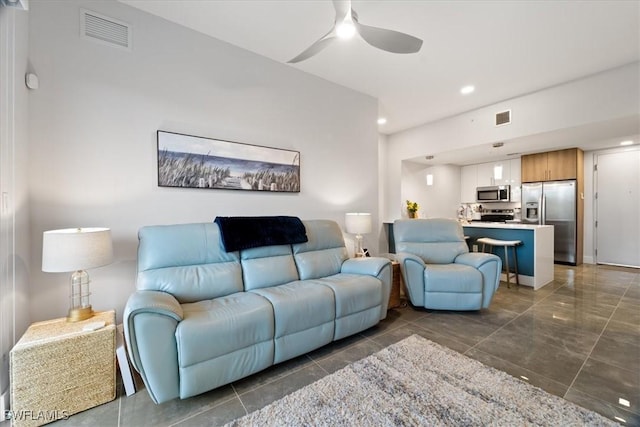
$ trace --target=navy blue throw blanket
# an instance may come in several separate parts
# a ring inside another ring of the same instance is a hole
[[[280,216],[272,216],[268,217],[216,217],[214,221],[219,226],[224,247],[227,252],[263,246],[303,243],[308,241],[306,234],[306,230],[302,222],[298,217]]]

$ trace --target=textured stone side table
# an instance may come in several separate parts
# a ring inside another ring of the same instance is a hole
[[[115,399],[116,368],[115,355],[116,338],[115,311],[97,312],[91,319],[69,324],[65,318],[33,323],[10,352],[11,413],[14,426],[37,426],[61,419],[65,419],[74,414]],[[105,326],[93,331],[84,331],[83,327],[96,322],[104,322]]]

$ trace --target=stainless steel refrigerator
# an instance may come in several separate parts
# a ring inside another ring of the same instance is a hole
[[[576,265],[577,241],[577,187],[575,179],[574,180],[557,181],[530,183],[522,184],[522,198],[521,213],[522,223],[529,224],[542,224],[554,226],[554,261]]]

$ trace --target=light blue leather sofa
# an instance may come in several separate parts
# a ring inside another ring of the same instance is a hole
[[[139,232],[137,291],[129,298],[124,313],[125,336],[131,361],[140,374],[153,401],[160,403],[179,397],[187,398],[229,383],[373,326],[386,317],[391,279],[391,262],[384,258],[348,258],[342,233],[337,223],[326,220],[303,221],[309,242],[299,244],[261,247],[228,253],[224,251],[217,223],[208,223],[142,227]]]
[[[470,253],[464,238],[462,227],[457,220],[445,219],[410,219],[395,221],[393,227],[396,252],[411,303],[415,306],[422,306],[429,309],[448,310],[477,310],[488,307],[499,284],[502,261],[497,255],[482,253]]]

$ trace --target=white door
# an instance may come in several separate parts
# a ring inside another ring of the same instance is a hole
[[[640,150],[596,154],[594,160],[597,167],[595,174],[596,208],[595,216],[596,222],[596,263],[601,264],[609,264],[625,266],[640,267]]]

